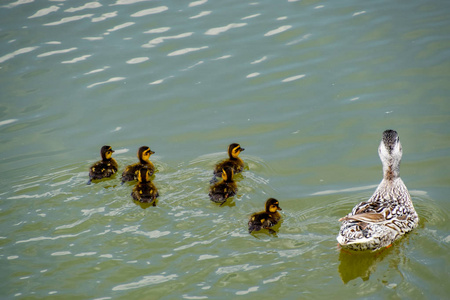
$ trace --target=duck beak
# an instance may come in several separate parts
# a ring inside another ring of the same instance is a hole
[[[282,210],[282,208],[278,206],[277,205],[278,210]]]
[[[240,152],[244,151],[245,149],[244,148],[240,148]]]
[[[155,152],[154,151],[150,151],[150,154],[154,154]]]

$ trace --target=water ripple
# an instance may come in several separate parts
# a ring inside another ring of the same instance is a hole
[[[147,43],[141,46],[144,48],[149,48],[154,47],[159,44],[164,42],[166,40],[174,39],[178,39],[188,37],[192,35],[194,33],[192,32],[188,32],[184,33],[172,36],[160,37],[153,39]]]
[[[70,13],[79,11],[87,9],[90,9],[102,7],[102,6],[103,5],[98,2],[90,2],[78,7],[74,7],[64,10],[64,12],[68,12]]]
[[[193,7],[205,4],[208,0],[197,0],[199,1],[194,1],[190,3],[189,2],[189,7]]]
[[[55,240],[65,238],[69,238],[76,237],[85,233],[87,233],[91,231],[92,230],[87,230],[74,234],[69,234],[61,235],[53,237],[48,237],[44,236],[31,238],[26,240],[19,240],[14,243],[16,244],[32,242],[47,240]]]
[[[131,26],[135,24],[135,22],[126,22],[123,24],[117,25],[112,28],[107,30],[107,32],[113,32],[127,27]]]
[[[186,48],[174,51],[168,54],[167,56],[174,56],[183,55],[192,52],[198,51],[209,48],[208,46],[201,46],[203,47],[191,48]]]
[[[75,21],[79,21],[79,20],[87,18],[91,18],[94,14],[84,14],[86,15],[81,15],[69,17],[62,18],[61,20],[54,22],[43,24],[43,26],[54,26],[63,24]]]
[[[45,57],[57,54],[59,54],[71,52],[78,49],[76,47],[72,47],[72,48],[65,49],[52,51],[47,52],[37,55],[37,57]]]
[[[205,32],[205,35],[218,35],[229,30],[234,28],[238,28],[243,27],[247,25],[247,23],[232,23],[225,26],[213,28],[210,29]]]
[[[75,58],[69,61],[63,61],[60,63],[65,64],[70,64],[75,63],[86,60],[88,58],[92,56],[93,55],[83,55],[83,56]]]
[[[172,275],[159,275],[145,276],[140,280],[136,282],[125,284],[118,285],[112,288],[113,291],[120,291],[139,288],[141,287],[163,283],[168,281],[175,280],[179,276],[175,274],[170,274]]]
[[[209,15],[210,13],[211,15],[211,11],[203,11],[198,14],[194,16],[191,16],[190,19],[194,19]]]
[[[155,14],[163,12],[169,9],[168,8],[167,6],[160,6],[154,8],[142,10],[131,15],[131,17],[140,17]]]
[[[290,25],[286,25],[284,26],[280,26],[279,28],[269,31],[268,32],[263,35],[265,36],[270,36],[278,34],[288,30],[293,27]]]
[[[96,22],[100,22],[110,18],[117,17],[118,13],[116,10],[115,12],[105,13],[103,14],[99,17],[92,18],[91,22],[95,23]]]
[[[111,78],[105,81],[94,83],[90,85],[87,86],[87,88],[91,88],[96,86],[105,84],[113,82],[121,81],[127,79],[124,77],[115,77]]]
[[[57,11],[61,8],[59,7],[54,5],[50,6],[50,7],[38,10],[36,13],[31,16],[28,17],[29,19],[41,17]]]
[[[0,58],[0,63],[6,62],[5,61],[15,57],[15,56],[33,51],[40,47],[34,46],[36,47],[27,47],[19,49],[11,53],[5,55],[1,57]]]

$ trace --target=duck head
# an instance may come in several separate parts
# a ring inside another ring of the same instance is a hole
[[[141,146],[138,151],[137,156],[141,163],[144,163],[149,161],[150,155],[154,154],[156,152],[149,150],[151,149],[147,146]]]
[[[111,146],[106,145],[102,147],[100,152],[103,160],[107,160],[111,159],[112,153],[114,153],[114,150],[112,150]]]
[[[278,210],[282,210],[280,206],[279,208],[279,202],[278,200],[273,198],[269,198],[266,202],[265,206],[266,210],[266,212],[270,213],[274,213]]]
[[[228,154],[230,158],[237,158],[241,152],[245,150],[245,149],[240,147],[240,145],[236,143],[233,143],[229,145],[228,150]]]

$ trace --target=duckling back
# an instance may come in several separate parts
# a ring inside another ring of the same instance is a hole
[[[244,163],[242,159],[238,157],[241,152],[245,150],[244,148],[241,148],[239,144],[235,143],[229,145],[228,150],[228,154],[229,158],[222,161],[217,164],[214,169],[214,173],[215,177],[220,177],[222,173],[222,170],[229,168],[231,168],[232,169],[234,174],[242,172],[244,167]]]
[[[270,198],[266,201],[265,210],[251,215],[249,219],[248,226],[249,233],[252,233],[254,231],[258,231],[262,229],[268,229],[271,233],[275,232],[270,228],[278,224],[281,218],[281,214],[277,210],[283,210],[279,206],[279,201],[273,198]]]
[[[88,184],[90,184],[92,180],[96,180],[110,177],[111,176],[116,173],[118,169],[118,165],[115,159],[111,157],[114,152],[110,146],[105,145],[101,149],[100,153],[101,153],[102,160],[95,163],[90,167],[89,171],[89,175],[90,179],[89,178]]]
[[[137,183],[132,192],[131,195],[133,199],[142,203],[153,203],[153,206],[156,206],[156,200],[159,196],[159,193],[155,185],[151,182],[140,183],[142,182],[138,183]]]
[[[153,163],[149,160],[151,154],[153,154],[156,152],[151,151],[149,147],[147,146],[143,146],[138,149],[137,156],[140,162],[130,165],[128,165],[123,172],[121,178],[122,184],[125,182],[130,181],[137,180],[138,172],[143,168],[147,168],[150,172],[150,176],[152,176],[154,172],[154,167]]]
[[[222,169],[222,181],[214,184],[210,187],[209,194],[211,201],[218,203],[222,205],[225,203],[228,198],[232,197],[236,194],[237,190],[237,186],[233,179],[233,172],[232,168]]]
[[[156,199],[159,195],[158,191],[154,184],[150,180],[150,170],[144,167],[140,169],[137,173],[138,182],[133,189],[131,195],[134,200],[144,203],[152,203],[154,207],[156,204]]]

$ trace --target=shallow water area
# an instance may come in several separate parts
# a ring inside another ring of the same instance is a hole
[[[448,297],[449,260],[450,108],[449,103],[450,57],[448,1],[371,2],[339,1],[224,1],[201,0],[176,3],[134,0],[103,2],[11,0],[0,3],[0,179],[0,225],[3,230],[0,236],[0,293],[3,299],[254,299],[267,299],[273,294],[282,299],[362,298],[403,299],[443,299]],[[369,198],[381,180],[382,168],[377,152],[383,130],[390,128],[398,131],[403,148],[401,173],[420,218],[419,227],[386,249],[372,253],[347,252],[337,248],[338,221],[358,203]],[[229,143],[241,143],[246,170],[235,176],[239,192],[222,206],[212,203],[207,194],[215,163],[225,158]],[[120,175],[126,165],[137,162],[136,151],[146,144],[156,153],[150,157],[157,170],[152,179],[160,194],[156,207],[133,202],[130,194],[135,182],[121,184]],[[274,235],[265,230],[250,235],[246,226],[251,213],[263,210],[266,198],[279,199],[283,218]],[[112,177],[87,185],[89,166],[100,159],[100,147],[111,144],[120,171]]]

